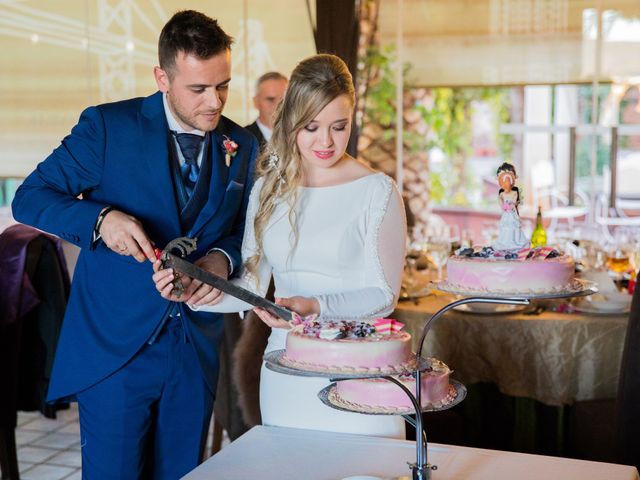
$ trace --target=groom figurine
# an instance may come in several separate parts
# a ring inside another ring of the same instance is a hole
[[[223,325],[221,316],[191,311],[184,303],[172,303],[160,297],[151,278],[155,247],[163,248],[172,239],[182,236],[197,238],[197,250],[188,258],[203,268],[225,278],[239,268],[246,207],[252,183],[257,144],[252,135],[222,115],[231,76],[230,48],[233,41],[212,18],[191,10],[176,13],[163,28],[159,41],[159,66],[153,70],[159,91],[150,96],[87,108],[72,131],[21,185],[12,204],[15,219],[56,235],[81,247],[58,347],[47,399],[76,399],[79,406],[83,478],[124,480],[144,478],[177,479],[198,465],[207,434],[218,371],[217,347]],[[196,293],[214,299],[221,292],[184,277],[185,297]]]

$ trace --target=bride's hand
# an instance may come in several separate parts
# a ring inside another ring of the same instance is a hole
[[[266,324],[272,328],[279,328],[290,329],[292,328],[291,324],[287,321],[271,314],[263,308],[255,307],[253,310],[260,319]]]
[[[314,314],[320,314],[320,306],[318,302],[315,298],[311,298],[299,296],[293,296],[295,297],[283,298],[277,298],[275,303],[284,307],[304,317]],[[261,308],[253,309],[259,317],[268,325],[273,328],[285,328],[290,329],[292,324],[272,314]]]
[[[320,315],[320,306],[317,299],[313,298],[297,296],[286,298],[276,298],[275,303],[284,307],[304,317],[315,314],[316,315]]]

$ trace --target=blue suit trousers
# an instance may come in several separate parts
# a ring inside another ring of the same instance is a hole
[[[194,348],[188,341],[179,318],[169,320],[153,343],[147,344],[123,367],[97,384],[77,394],[80,420],[83,480],[132,480],[137,479],[176,480],[197,466],[201,459],[212,411],[213,397],[205,382]]]

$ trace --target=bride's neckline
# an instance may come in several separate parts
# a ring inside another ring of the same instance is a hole
[[[346,182],[333,185],[321,186],[301,186],[298,188],[305,190],[325,190],[338,188],[352,185],[357,183],[363,180],[376,175],[381,175],[381,172],[373,172],[358,178]]]

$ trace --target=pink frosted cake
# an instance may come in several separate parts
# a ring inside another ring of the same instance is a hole
[[[285,352],[281,360],[283,364],[304,370],[355,373],[400,373],[415,368],[415,357],[411,351],[411,335],[401,331],[402,324],[388,319],[380,319],[374,322],[354,322],[342,321],[321,323],[317,321],[306,322],[293,328],[287,336]]]
[[[450,257],[447,263],[447,286],[461,292],[520,293],[551,293],[570,289],[574,275],[574,262],[571,257],[564,255],[549,247],[541,247],[534,249],[525,248],[514,252],[494,250],[490,247],[472,249],[470,248],[460,250]]]
[[[379,378],[338,381],[329,393],[329,400],[334,404],[361,411],[382,412],[389,412],[409,410],[413,410],[413,404],[404,391],[397,385],[387,380]],[[429,358],[431,369],[423,372],[421,379],[421,403],[423,407],[439,407],[450,403],[456,396],[456,390],[449,382],[450,369],[444,363],[436,359]],[[402,375],[397,378],[415,395],[415,378],[410,375]]]

